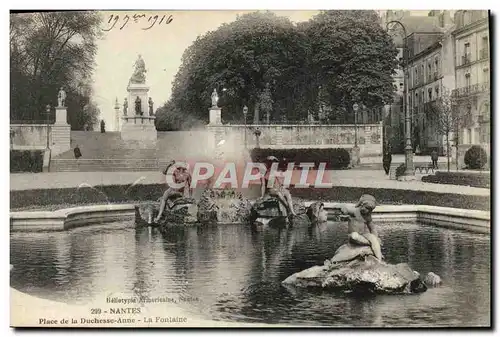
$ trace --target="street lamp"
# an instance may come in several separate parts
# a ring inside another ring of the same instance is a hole
[[[404,50],[403,55],[404,63],[403,67],[404,81],[404,100],[403,100],[405,116],[405,136],[406,140],[405,151],[405,171],[404,176],[409,177],[408,180],[413,179],[415,176],[413,161],[413,151],[411,137],[411,127],[412,129],[411,120],[412,120],[408,105],[408,82],[407,75],[409,75],[408,62],[409,53],[407,37],[407,32],[405,27],[400,21],[394,20],[387,23],[386,26],[387,30],[389,30],[389,25],[393,24],[397,24],[403,29],[404,37],[404,47],[403,45]]]
[[[246,105],[243,107],[244,121],[244,140],[245,150],[247,147],[247,119],[248,107]]]
[[[260,129],[257,128],[254,132],[254,133],[256,137],[256,148],[259,148],[260,146],[259,142],[259,138],[261,134],[261,133]]]
[[[357,114],[359,107],[360,106],[356,103],[353,104],[354,115],[355,133],[355,143],[354,147],[357,148],[358,146],[358,136],[357,119]]]
[[[49,127],[50,129],[49,120],[51,107],[50,104],[47,104],[46,107],[46,113],[47,131],[47,141],[46,145],[47,151],[50,147],[49,138]]]

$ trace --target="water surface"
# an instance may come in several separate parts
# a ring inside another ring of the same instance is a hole
[[[183,296],[196,300],[180,303],[187,311],[210,319],[250,322],[310,325],[349,326],[467,326],[490,325],[490,236],[412,224],[395,223],[379,226],[379,232],[384,244],[383,253],[389,263],[406,262],[422,274],[432,271],[440,275],[444,282],[443,286],[418,295],[388,295],[359,298],[325,291],[298,290],[290,292],[280,282],[293,273],[318,264],[331,257],[339,246],[344,243],[347,229],[345,224],[329,223],[317,229],[271,230],[255,234],[242,225],[176,228],[164,235],[155,230],[135,229],[132,223],[110,223],[63,232],[41,233],[11,233],[11,240],[11,287],[35,296],[70,303],[87,303],[104,294],[117,293],[142,296]]]

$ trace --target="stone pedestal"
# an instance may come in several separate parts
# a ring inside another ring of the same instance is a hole
[[[130,143],[133,147],[141,146],[146,148],[156,146],[157,134],[155,123],[155,116],[149,116],[148,96],[149,86],[139,83],[129,83],[127,90],[129,94],[128,97],[128,112],[126,116],[122,116],[120,128],[122,141],[123,140]],[[136,113],[135,103],[138,96],[141,100],[141,114]]]
[[[142,116],[149,116],[148,95],[149,88],[146,84],[134,83],[129,83],[127,88],[128,94],[128,113],[126,117],[140,116],[141,114],[136,114],[135,102],[138,96],[141,100],[141,108]]]
[[[209,125],[222,125],[221,116],[221,108],[217,107],[213,107],[209,109]]]
[[[55,124],[60,125],[68,125],[67,120],[67,111],[66,107],[60,107],[60,106],[55,108]]]

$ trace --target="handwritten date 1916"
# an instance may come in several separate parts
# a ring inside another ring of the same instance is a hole
[[[111,14],[107,22],[110,26],[106,29],[103,29],[103,31],[110,31],[115,28],[116,24],[120,21],[120,25],[116,26],[121,30],[128,24],[131,19],[135,23],[142,22],[146,22],[141,29],[144,30],[148,30],[152,28],[155,24],[159,25],[164,24],[169,24],[174,20],[172,15],[148,15],[144,14],[124,15],[121,17],[115,14]]]

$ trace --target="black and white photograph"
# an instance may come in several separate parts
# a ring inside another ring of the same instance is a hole
[[[9,14],[10,154],[9,193],[10,327],[49,328],[492,328],[491,157],[491,42],[492,14],[488,9],[386,10],[363,9],[265,10],[11,10]]]

